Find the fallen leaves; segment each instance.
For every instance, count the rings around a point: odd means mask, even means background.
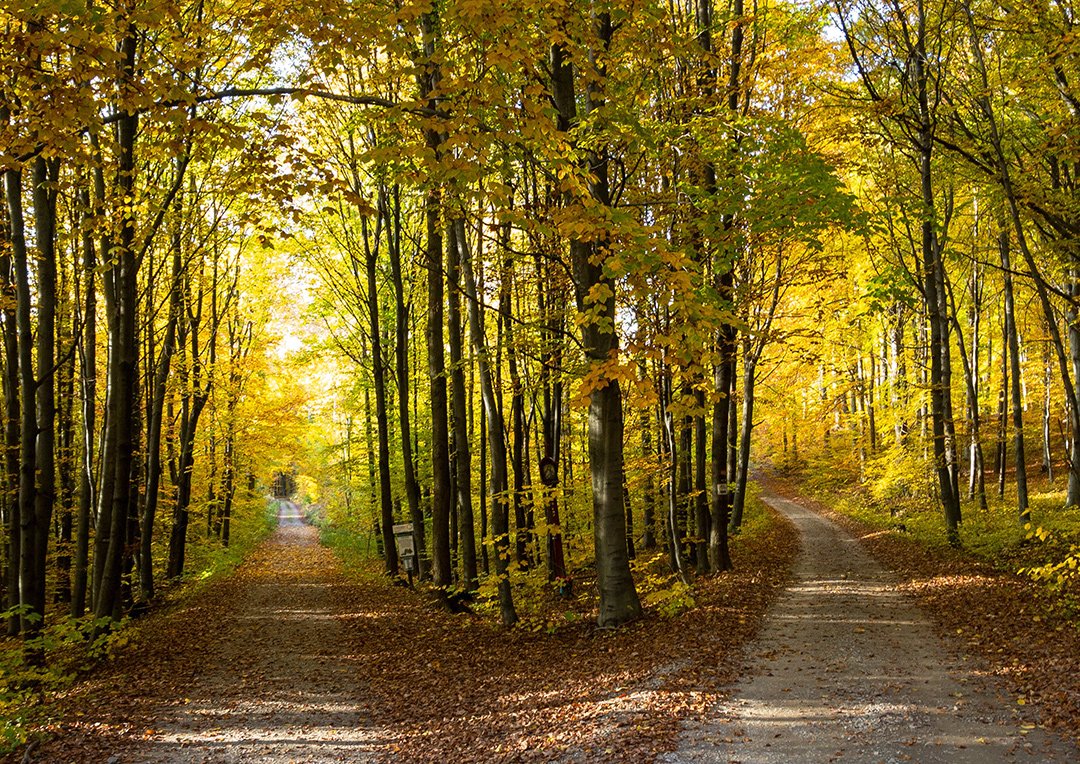
[[[343,663],[359,685],[351,696],[330,699],[352,709],[351,723],[372,731],[370,751],[384,758],[426,762],[650,761],[673,746],[683,722],[708,713],[720,699],[723,686],[737,678],[742,660],[741,648],[756,634],[768,605],[785,582],[798,547],[797,534],[790,525],[775,516],[761,535],[742,535],[733,549],[736,571],[695,585],[696,608],[670,620],[651,615],[617,631],[596,630],[584,617],[550,634],[504,629],[476,616],[455,616],[431,606],[425,598],[378,577],[345,577],[335,563],[276,557],[264,547],[230,579],[210,587],[187,606],[165,617],[149,618],[135,644],[59,700],[55,711],[62,720],[44,760],[67,761],[101,760],[118,750],[138,750],[146,733],[162,731],[162,716],[203,713],[207,721],[193,722],[195,739],[229,739],[230,725],[243,723],[243,714],[232,710],[260,691],[268,665],[312,672],[332,671]],[[286,601],[297,596],[279,566],[306,566],[304,584],[329,596],[345,643],[321,646],[315,659],[300,661],[294,647],[271,637],[281,623],[317,617]],[[281,577],[282,601],[274,620],[235,617],[236,603],[276,576]],[[284,708],[277,723],[304,729],[313,740],[321,733],[322,712],[314,705]],[[310,676],[296,676],[296,696],[317,682]]]

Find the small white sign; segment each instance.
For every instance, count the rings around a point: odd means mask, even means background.
[[[403,558],[415,557],[415,538],[413,534],[413,525],[409,523],[392,525],[399,556]]]

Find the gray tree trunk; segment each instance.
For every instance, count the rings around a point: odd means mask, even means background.
[[[1023,426],[1023,412],[1021,394],[1019,345],[1018,330],[1016,324],[1010,256],[1009,234],[1003,230],[999,236],[999,249],[1004,277],[1004,306],[1005,330],[1011,375],[1012,418],[1017,491],[1017,505],[1020,522],[1025,523],[1030,521]]]

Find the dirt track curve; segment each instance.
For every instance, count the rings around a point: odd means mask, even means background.
[[[750,644],[746,677],[704,723],[683,729],[678,750],[662,759],[669,764],[705,762],[735,762],[761,764],[836,762],[879,762],[962,763],[1080,761],[1076,746],[1021,723],[1010,700],[947,651],[925,617],[896,587],[888,573],[844,529],[793,501],[768,496],[766,501],[797,525],[804,545],[793,570],[794,580],[775,605],[756,641]]]

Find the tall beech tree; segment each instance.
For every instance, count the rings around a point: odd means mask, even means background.
[[[580,162],[588,169],[588,178],[578,195],[568,192],[566,202],[596,228],[570,239],[570,254],[577,308],[588,317],[581,325],[581,337],[588,363],[589,429],[588,451],[593,494],[594,536],[600,598],[598,621],[602,626],[615,626],[640,616],[641,607],[630,571],[623,508],[623,438],[622,394],[618,378],[611,374],[612,365],[618,363],[619,344],[616,324],[614,280],[602,265],[613,243],[604,216],[611,206],[608,145],[601,143],[595,148],[586,150]],[[593,16],[589,37],[595,36],[589,59],[589,74],[583,96],[586,118],[599,119],[605,104],[606,58],[616,31],[609,12],[601,10]],[[574,66],[564,45],[556,43],[551,49],[551,94],[557,110],[557,131],[568,134],[578,121]]]

